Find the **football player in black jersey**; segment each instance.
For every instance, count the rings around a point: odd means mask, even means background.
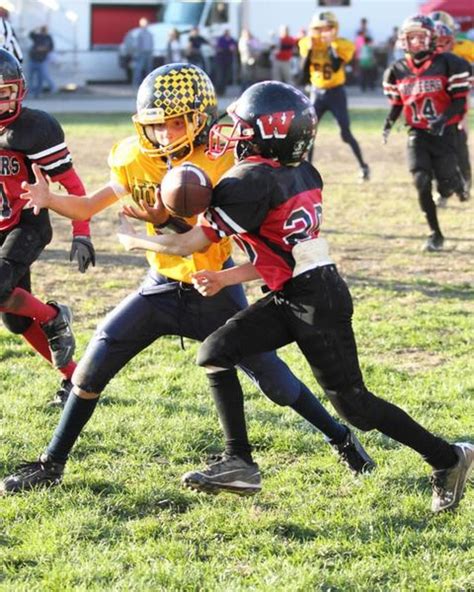
[[[464,117],[458,124],[456,128],[457,132],[457,152],[458,164],[465,183],[464,191],[457,195],[461,201],[466,201],[470,199],[470,192],[472,181],[472,174],[469,151],[467,130],[468,128],[468,115],[467,110]],[[474,59],[472,55],[456,53],[455,47],[463,47],[465,43],[456,45],[454,30],[442,21],[431,17],[434,21],[437,39],[437,51],[440,53],[449,52],[470,62]],[[437,203],[438,207],[446,207],[447,203],[447,198],[440,197]],[[437,11],[434,15],[439,15],[442,11]],[[474,47],[474,41],[470,44]]]
[[[198,364],[206,369],[226,440],[225,456],[204,469],[187,473],[183,478],[184,484],[198,490],[216,492],[224,490],[245,493],[260,489],[260,472],[252,458],[243,417],[243,394],[234,368],[244,354],[273,350],[295,341],[309,363],[318,382],[339,414],[357,428],[366,431],[375,429],[418,452],[433,469],[433,490],[432,511],[437,512],[456,507],[462,497],[467,479],[474,463],[474,444],[462,442],[453,445],[427,431],[400,408],[372,394],[365,385],[360,368],[351,320],[353,311],[351,294],[330,258],[326,241],[319,236],[322,206],[322,180],[317,170],[303,159],[317,130],[315,112],[309,100],[295,88],[278,82],[263,82],[250,87],[228,110],[233,122],[230,130],[218,125],[211,130],[211,150],[218,154],[233,146],[238,162],[222,178],[214,190],[212,204],[193,229],[184,235],[148,237],[134,234],[133,229],[124,228],[119,238],[127,248],[149,248],[161,252],[181,255],[206,247],[225,236],[235,236],[249,256],[250,264],[217,272],[197,272],[193,281],[203,295],[211,296],[227,285],[260,277],[265,281],[269,294],[236,315],[204,341],[198,353]]]
[[[383,139],[385,143],[392,127],[403,111],[408,128],[408,161],[418,195],[420,206],[426,217],[431,233],[423,248],[428,251],[438,251],[443,248],[444,238],[440,228],[432,192],[432,179],[436,179],[438,190],[443,199],[455,193],[467,200],[465,183],[458,165],[457,148],[458,139],[457,127],[467,109],[466,99],[470,89],[470,66],[467,61],[450,53],[436,53],[436,27],[430,18],[422,15],[416,15],[405,20],[400,30],[400,40],[406,56],[392,64],[384,74],[384,91],[393,106],[384,124]]]
[[[70,380],[76,365],[73,360],[74,338],[71,329],[71,312],[67,306],[52,301],[45,304],[31,294],[30,267],[53,237],[48,210],[42,210],[39,216],[35,216],[31,209],[26,209],[24,200],[20,199],[21,183],[33,179],[32,164],[36,163],[53,181],[58,182],[70,193],[84,194],[84,187],[73,167],[61,127],[53,117],[43,111],[30,109],[22,105],[26,90],[25,82],[21,66],[15,57],[4,49],[0,49],[0,310],[5,328],[16,334],[21,334],[34,349],[56,367],[64,377],[53,403],[60,404],[72,386]],[[94,249],[91,241],[88,222],[73,223],[73,237],[70,259],[77,258],[80,272],[84,272],[90,263],[94,264]]]
[[[94,413],[100,394],[112,378],[143,349],[166,334],[202,341],[247,304],[242,285],[231,286],[212,298],[204,298],[192,285],[192,274],[199,270],[219,270],[233,266],[230,240],[225,238],[184,258],[147,252],[150,269],[143,284],[119,304],[99,326],[73,376],[74,385],[56,429],[46,450],[37,461],[29,462],[0,483],[0,492],[16,492],[36,487],[56,485],[60,482],[70,453],[81,432]],[[219,159],[212,159],[206,153],[208,134],[217,112],[217,98],[211,81],[204,71],[192,64],[174,63],[157,68],[142,82],[137,97],[137,114],[133,117],[138,134],[120,141],[112,148],[109,160],[111,178],[106,185],[85,198],[53,194],[39,172],[38,185],[31,187],[31,203],[35,210],[47,207],[68,217],[90,216],[118,201],[120,197],[129,194],[136,197],[137,208],[126,207],[125,213],[147,222],[147,233],[183,232],[196,224],[197,216],[182,219],[170,216],[161,203],[138,209],[138,205],[158,195],[161,182],[170,166],[191,162],[204,169],[215,183],[234,165],[231,152]],[[267,351],[251,357],[244,356],[239,366],[273,402],[289,407],[321,431],[344,463],[356,474],[370,471],[375,465],[350,429],[334,419],[306,386],[299,381],[274,351]],[[38,200],[38,193],[46,199],[41,204]],[[244,417],[236,416],[235,420],[238,424]]]

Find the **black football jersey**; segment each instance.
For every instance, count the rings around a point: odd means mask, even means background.
[[[322,179],[317,170],[306,161],[296,166],[283,166],[273,160],[251,157],[237,164],[224,175],[214,189],[211,206],[200,219],[199,223],[208,237],[216,242],[225,236],[233,236],[244,250],[270,289],[278,290],[291,278],[296,264],[291,250],[297,243],[318,237],[322,216]]]
[[[417,68],[409,56],[396,61],[385,71],[383,85],[384,93],[393,105],[401,105],[407,125],[415,128],[428,129],[430,122],[440,116],[454,99],[468,96],[470,88],[470,66],[467,61],[450,53],[435,54]],[[455,124],[462,119],[463,114],[457,114],[447,121],[447,125]]]
[[[64,140],[64,133],[60,125],[55,118],[43,111],[23,107],[18,118],[0,132],[0,230],[6,230],[16,225],[26,202],[18,197],[22,192],[21,185],[23,181],[34,182],[34,176],[31,167],[32,163],[37,163],[43,172],[52,178],[65,172],[72,167],[71,156]]]

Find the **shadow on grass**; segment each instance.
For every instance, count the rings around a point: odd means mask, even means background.
[[[428,297],[438,299],[451,299],[456,298],[460,300],[472,300],[474,296],[473,288],[468,285],[464,286],[456,286],[444,285],[433,282],[429,282],[417,280],[410,282],[401,282],[398,280],[382,280],[375,278],[364,276],[346,275],[345,278],[350,286],[367,286],[391,291],[401,293],[409,293],[417,291]]]
[[[341,235],[345,237],[368,237],[386,240],[400,240],[400,239],[412,241],[419,243],[420,241],[420,235],[408,235],[370,232],[354,232],[352,233],[345,230],[328,229],[327,227],[324,232],[329,235]],[[458,243],[473,243],[474,239],[470,238],[454,237],[449,237],[449,242]],[[359,250],[361,252],[365,251],[364,247],[360,247]],[[353,250],[357,252],[357,249]]]
[[[97,261],[100,266],[141,267],[145,269],[148,267],[146,260],[142,255],[138,255],[131,253],[117,254],[101,251],[97,251]],[[39,260],[56,262],[69,264],[69,250],[55,249],[48,249],[41,254]],[[119,269],[116,273],[119,274]]]

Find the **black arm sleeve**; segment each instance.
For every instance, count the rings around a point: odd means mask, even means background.
[[[384,129],[390,129],[397,120],[400,115],[402,111],[403,107],[402,105],[393,105],[385,121],[384,125]]]
[[[466,108],[466,97],[458,97],[460,98],[453,99],[451,103],[447,108],[441,115],[446,122],[452,117],[459,114],[463,114]]]
[[[340,68],[343,63],[343,60],[338,56],[336,52],[332,46],[329,46],[328,51],[329,57],[331,61],[331,66],[334,72],[336,72]]]

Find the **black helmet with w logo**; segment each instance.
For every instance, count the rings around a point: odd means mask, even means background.
[[[210,152],[214,155],[218,155],[231,147],[235,147],[237,157],[241,159],[251,155],[257,155],[278,160],[281,164],[291,164],[301,161],[313,142],[317,127],[317,119],[313,106],[308,98],[293,86],[275,81],[267,81],[252,85],[227,110],[234,124],[219,124],[211,128],[210,141]]]

